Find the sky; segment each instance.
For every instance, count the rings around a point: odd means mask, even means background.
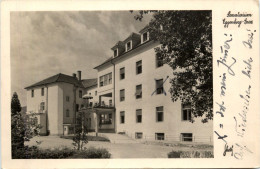
[[[101,63],[113,55],[111,48],[120,40],[122,41],[126,38],[133,32],[138,33],[144,26],[148,24],[152,16],[150,15],[145,16],[142,22],[134,20],[134,15],[128,11],[75,11],[71,12],[12,12],[10,21],[11,39],[11,92],[17,92],[21,105],[26,107],[26,91],[24,88],[37,82],[54,75],[61,73],[71,75],[79,70],[82,70],[82,79],[93,78],[97,78],[97,71],[93,68]]]

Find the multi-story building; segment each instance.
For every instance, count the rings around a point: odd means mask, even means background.
[[[165,139],[188,141],[209,142],[212,140],[213,130],[212,120],[204,124],[198,117],[193,124],[190,121],[192,117],[190,105],[184,105],[179,101],[173,102],[170,95],[169,90],[171,86],[170,80],[173,76],[173,70],[167,65],[162,62],[155,54],[154,48],[160,45],[158,42],[149,39],[149,29],[146,27],[139,32],[140,34],[133,33],[126,39],[115,44],[112,48],[114,56],[109,59],[95,68],[98,72],[98,93],[100,101],[104,98],[109,97],[115,109],[107,110],[102,113],[108,113],[107,120],[111,121],[111,124],[103,124],[102,127],[107,129],[114,130],[118,133],[125,133],[129,136],[136,139],[164,140]]]
[[[61,73],[48,78],[41,81],[25,88],[27,91],[27,115],[31,116],[36,122],[41,125],[40,134],[44,135],[48,134],[55,135],[60,135],[73,133],[76,115],[80,108],[84,107],[84,102],[83,95],[86,94],[86,90],[93,88],[96,83],[96,79],[89,79],[81,80],[81,71],[78,71],[78,78],[75,73],[71,76],[65,75]],[[92,97],[95,99],[95,96]]]
[[[84,106],[83,94],[88,96],[88,105],[86,110],[89,129],[101,132],[109,132],[124,133],[135,139],[164,140],[208,142],[212,141],[213,131],[213,124],[211,120],[207,123],[202,123],[200,118],[195,118],[193,123],[190,122],[192,115],[190,105],[184,105],[179,101],[173,102],[170,95],[169,90],[171,86],[170,80],[173,76],[173,70],[168,65],[164,64],[160,58],[156,56],[154,49],[160,45],[158,42],[154,41],[149,38],[149,29],[146,27],[138,33],[133,33],[123,41],[120,41],[111,48],[114,55],[103,63],[95,67],[98,72],[98,79],[93,79],[81,80],[81,72],[78,72],[78,77],[59,74],[44,80],[26,88],[28,92],[27,97],[27,111],[37,112],[41,124],[47,123],[42,130],[47,132],[49,130],[50,134],[69,134],[73,132],[73,124],[75,123],[76,113],[81,105]]]

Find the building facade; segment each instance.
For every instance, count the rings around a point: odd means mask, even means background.
[[[40,135],[46,135],[50,134],[53,135],[65,135],[70,134],[74,132],[74,126],[76,117],[76,113],[86,104],[83,98],[83,95],[86,94],[86,90],[89,86],[88,82],[92,80],[92,79],[81,80],[81,71],[78,71],[78,78],[75,73],[71,76],[61,74],[61,73],[48,78],[41,81],[25,88],[27,91],[27,115],[35,119],[36,123],[41,124]]]
[[[27,113],[34,112],[38,117],[38,123],[43,124],[42,133],[45,134],[65,135],[73,133],[73,126],[75,123],[76,114],[81,108],[85,107],[84,111],[88,115],[86,121],[90,131],[103,132],[109,132],[125,134],[134,139],[159,140],[187,141],[204,142],[212,142],[213,132],[213,122],[202,123],[200,118],[195,118],[191,124],[192,112],[189,104],[185,105],[179,101],[173,102],[169,92],[171,86],[170,80],[173,76],[173,70],[168,65],[164,64],[160,58],[156,56],[154,49],[160,45],[158,42],[154,41],[149,38],[149,29],[146,27],[138,33],[133,33],[123,41],[120,41],[111,48],[114,55],[103,63],[95,67],[98,73],[97,79],[91,79],[81,80],[81,72],[78,73],[78,78],[76,75],[70,76],[61,74],[60,77],[51,77],[52,80],[44,80],[26,88],[27,90]],[[83,95],[88,96],[88,99],[83,100]]]
[[[128,38],[123,41],[119,41],[112,49],[114,54],[111,58],[95,68],[98,72],[98,91],[99,97],[110,95],[116,111],[111,113],[112,121],[116,123],[113,125],[116,133],[124,133],[135,139],[160,140],[188,141],[205,142],[211,142],[213,135],[213,122],[202,123],[200,118],[196,118],[192,124],[190,121],[192,117],[190,105],[184,105],[179,101],[173,102],[169,92],[171,85],[170,80],[173,76],[173,70],[168,65],[164,65],[162,61],[155,53],[154,48],[159,46],[159,43],[149,39],[149,30],[145,28],[139,32],[141,34],[132,33]]]

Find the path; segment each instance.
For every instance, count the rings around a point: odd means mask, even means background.
[[[86,147],[105,148],[112,154],[111,158],[167,158],[167,153],[169,153],[172,149],[173,148],[163,146],[153,145],[147,145],[136,142],[134,140],[122,139],[119,141],[118,140],[114,142],[116,143],[93,141],[89,141]],[[31,139],[31,141],[27,144],[31,146],[36,145],[36,141],[41,141],[41,143],[39,147],[44,149],[51,148],[51,149],[55,148],[59,148],[66,147],[73,148],[72,141],[73,143],[73,141],[69,139],[64,139],[57,136],[42,136]],[[114,138],[125,138],[123,137],[118,136]]]
[[[101,136],[109,139],[111,143],[132,143],[130,144],[135,143],[139,143],[135,140],[134,140],[131,138],[125,135],[118,134],[114,133],[99,133],[99,136]]]

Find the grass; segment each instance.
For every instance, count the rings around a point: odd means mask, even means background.
[[[87,139],[89,141],[99,141],[110,142],[110,140],[106,138],[99,136],[89,136],[88,134]],[[59,136],[62,138],[67,139],[71,139],[72,140],[74,136],[72,135],[68,136]]]

